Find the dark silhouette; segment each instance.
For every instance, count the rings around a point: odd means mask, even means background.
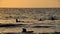
[[[40,21],[44,21],[41,17],[39,20]]]
[[[55,18],[53,17],[51,17],[51,20],[55,20]]]
[[[51,21],[55,20],[59,20],[58,19],[54,17],[51,17],[47,20],[53,20]]]
[[[33,31],[27,31],[24,27],[22,32],[27,33],[33,33]]]
[[[40,17],[39,21],[43,21]]]
[[[22,32],[27,32],[25,28],[24,27]]]
[[[51,20],[55,20],[54,17],[51,17]]]
[[[20,20],[18,19],[16,19],[16,22],[20,22]]]

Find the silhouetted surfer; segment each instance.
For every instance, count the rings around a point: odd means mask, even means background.
[[[33,31],[28,31],[24,28],[22,28],[22,32],[27,33],[33,33]]]
[[[43,21],[40,17],[39,21]]]
[[[25,28],[22,28],[23,31],[21,32],[27,32]]]
[[[54,17],[51,17],[51,20],[55,20]]]
[[[16,19],[16,22],[20,22],[20,19]]]

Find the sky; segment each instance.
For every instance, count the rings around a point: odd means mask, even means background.
[[[0,8],[60,8],[60,0],[0,0]]]

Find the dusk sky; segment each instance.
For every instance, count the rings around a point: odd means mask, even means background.
[[[60,0],[0,0],[0,7],[7,8],[59,8],[60,6]]]

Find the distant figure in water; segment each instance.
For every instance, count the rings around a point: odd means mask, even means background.
[[[57,20],[53,17],[51,17],[51,20]]]
[[[48,19],[49,20],[53,20],[51,21],[55,20],[59,20],[55,17],[53,16]]]
[[[24,27],[22,32],[27,32],[25,28]]]
[[[39,21],[42,21],[42,19],[39,19]]]
[[[40,17],[39,21],[43,21]]]
[[[23,31],[21,32],[28,33],[33,33],[33,31],[28,31],[24,28],[22,29]]]
[[[20,19],[16,19],[16,22],[20,22]]]

